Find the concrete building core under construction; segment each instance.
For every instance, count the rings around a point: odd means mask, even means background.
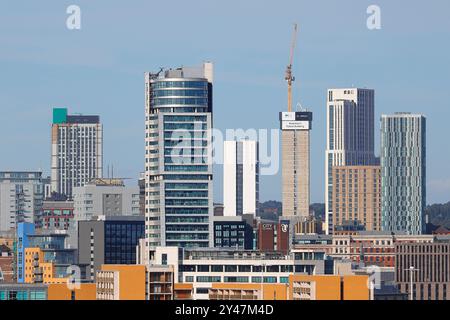
[[[312,121],[312,112],[304,111],[299,112],[280,112],[280,124],[282,144],[282,196],[283,216],[305,218],[309,217],[310,191],[310,133]]]

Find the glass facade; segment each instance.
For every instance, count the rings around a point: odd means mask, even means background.
[[[235,248],[249,250],[253,249],[253,228],[244,221],[233,222],[229,221],[214,221],[214,247],[219,248]]]
[[[351,88],[345,89],[329,89],[327,103],[327,146],[325,158],[326,163],[325,170],[325,179],[326,233],[331,235],[334,231],[333,219],[334,211],[333,213],[332,191],[333,185],[332,170],[334,166],[359,165],[372,165],[378,163],[374,153],[374,121],[375,99],[375,91],[371,89]]]
[[[34,286],[30,285],[31,286],[22,286],[6,285],[4,286],[0,286],[0,301],[13,300],[47,300],[47,287]]]
[[[382,231],[403,231],[413,235],[422,233],[425,226],[424,219],[424,214],[426,203],[426,118],[421,115],[415,115],[404,113],[389,116],[383,115],[381,121],[381,173],[382,195]]]
[[[141,221],[105,221],[105,264],[136,264],[136,247],[140,239],[144,237],[144,223]]]
[[[182,71],[177,77],[167,71],[163,77],[154,77],[150,74],[146,74],[146,234],[146,243],[147,247],[164,246],[193,247],[209,247],[212,240],[210,235],[212,210],[212,166],[210,159],[210,150],[212,118],[212,85],[206,78],[191,77]]]

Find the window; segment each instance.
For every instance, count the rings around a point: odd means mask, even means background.
[[[253,277],[251,278],[252,282],[253,283],[261,283],[261,277]]]
[[[211,272],[223,272],[223,265],[212,265],[211,268]]]
[[[248,283],[249,281],[249,277],[241,276],[225,276],[224,278],[224,282],[233,283]]]
[[[225,268],[225,272],[237,272],[237,266],[235,265],[226,265]]]
[[[238,265],[239,272],[251,272],[251,266],[249,265],[240,265],[239,267]]]
[[[209,265],[198,265],[197,268],[197,272],[209,272]]]
[[[277,278],[275,277],[264,277],[264,283],[277,283]]]
[[[197,294],[208,294],[209,290],[209,288],[197,288],[196,291]]]

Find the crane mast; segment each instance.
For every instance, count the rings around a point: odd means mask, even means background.
[[[290,55],[289,63],[286,69],[285,76],[285,80],[287,81],[288,87],[288,112],[292,112],[292,82],[296,80],[292,73],[292,66],[293,62],[294,50],[296,45],[297,29],[297,24],[294,24],[294,29],[291,42]]]

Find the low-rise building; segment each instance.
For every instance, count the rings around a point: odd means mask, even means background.
[[[96,296],[97,300],[146,300],[146,266],[142,265],[102,265],[96,276]]]
[[[53,283],[66,283],[73,270],[74,266],[80,269],[80,279],[85,279],[85,270],[81,265],[77,264],[76,253],[75,249],[66,248],[66,242],[67,234],[35,234],[33,235],[28,235],[29,244],[25,249],[24,259],[25,263],[24,272],[24,283],[42,283],[46,284]]]
[[[260,284],[238,283],[213,283],[208,292],[208,296],[209,300],[288,300],[288,284]]]
[[[73,227],[74,221],[74,206],[73,201],[63,200],[65,201],[58,201],[49,199],[45,199],[43,203],[42,222],[42,229],[47,230],[51,232],[58,230],[68,230]]]
[[[192,283],[174,283],[174,300],[192,300],[193,294],[193,287]]]
[[[0,284],[0,301],[11,300],[47,300],[47,286],[42,284],[21,284],[14,283],[10,284]]]
[[[282,220],[275,222],[271,221],[259,220],[257,224],[257,247],[259,251],[268,252],[277,251],[282,253],[287,254],[290,248],[291,237],[290,236],[290,220]]]
[[[252,225],[248,223],[248,221],[241,216],[215,216],[213,221],[214,243],[214,247],[219,248],[230,248],[250,250],[254,249],[254,233]]]
[[[290,300],[370,300],[370,295],[368,283],[369,276],[359,275],[349,275],[345,276],[335,275],[291,275],[289,278],[290,296]]]
[[[396,281],[398,287],[402,293],[407,293],[411,300],[450,300],[450,237],[446,236],[436,237],[436,241],[432,243],[413,243],[411,242],[397,243],[395,247],[396,255],[395,263]]]
[[[373,265],[381,267],[394,267],[395,263],[395,244],[400,243],[431,243],[435,240],[435,235],[408,235],[404,233],[398,233],[396,234],[388,232],[353,231],[341,234],[334,234],[333,236],[325,235],[295,235],[293,248],[297,250],[317,250],[326,252],[327,255],[335,259],[348,260],[357,264],[362,263],[368,265]]]
[[[280,252],[263,252],[250,250],[214,249],[192,249],[173,247],[156,247],[151,254],[151,264],[160,265],[172,265],[174,269],[174,278],[176,283],[193,283],[193,299],[208,299],[210,289],[214,283],[285,284],[289,283],[289,276],[294,273],[309,274],[324,274],[333,272],[333,261],[327,257],[324,252],[305,252],[297,250],[285,255]]]
[[[0,244],[0,283],[10,283],[14,282],[14,265],[13,267],[14,261],[13,253],[12,249],[7,246],[3,244]]]
[[[96,283],[81,283],[71,286],[66,283],[61,283],[57,284],[48,284],[48,300],[96,300]]]
[[[147,279],[148,283],[147,288],[147,300],[174,300],[174,279],[173,266],[163,265],[159,266],[155,265],[147,266]]]
[[[109,216],[140,215],[140,193],[139,186],[127,187],[121,179],[113,179],[99,178],[81,187],[75,187],[73,192],[74,198],[74,212],[76,221],[83,221],[90,220],[96,216]]]
[[[85,221],[80,221],[78,228],[78,259],[79,263],[88,265],[87,275],[90,280],[94,280],[96,271],[100,270],[101,265],[105,264],[126,265],[132,265],[137,263],[136,256],[136,250],[140,239],[144,238],[144,216],[118,216],[110,217],[100,216],[97,220]]]

